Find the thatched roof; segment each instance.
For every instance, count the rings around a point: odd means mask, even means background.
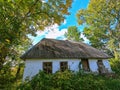
[[[98,59],[104,59],[111,58],[108,55],[88,45],[81,42],[74,42],[66,40],[65,41],[63,40],[48,39],[44,39],[42,40],[38,43],[35,45],[20,57],[23,59],[79,59],[83,58]]]

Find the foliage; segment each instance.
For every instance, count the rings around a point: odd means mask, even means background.
[[[110,65],[111,65],[113,71],[119,75],[120,75],[120,60],[118,59],[114,59],[113,57],[110,61]]]
[[[18,75],[16,80],[16,77],[17,67],[12,67],[11,69],[9,65],[12,63],[10,62],[5,65],[4,66],[2,70],[1,69],[0,80],[0,90],[16,90],[16,87],[20,84],[23,74],[23,65],[21,68],[19,75]]]
[[[9,87],[9,89],[12,82],[14,77],[10,72],[11,71],[8,64],[11,64],[9,63],[6,65],[4,65],[4,70],[2,69],[0,76],[0,89],[1,89]],[[6,72],[5,73],[5,71],[6,71]],[[5,86],[4,87],[4,85],[5,85]]]
[[[110,78],[98,75],[90,74],[82,74],[78,72],[79,73],[75,73],[71,71],[67,71],[63,72],[57,72],[54,74],[46,74],[43,72],[41,72],[32,78],[32,80],[28,80],[22,83],[21,84],[18,88],[18,90],[39,90],[37,89],[42,90],[119,90],[120,86],[120,78],[118,79]]]
[[[7,77],[9,75],[9,71],[13,66],[14,65],[18,66],[18,69],[15,75],[14,74],[14,78],[16,74],[16,78],[20,71],[21,60],[19,58],[23,52],[31,46],[31,42],[29,38],[28,37],[29,34],[34,35],[36,35],[36,31],[38,30],[42,30],[45,28],[43,27],[49,26],[56,23],[59,24],[63,21],[64,21],[64,15],[69,15],[68,9],[70,8],[72,1],[72,0],[32,0],[0,0],[0,40],[0,79],[3,77],[4,81],[6,81],[6,85],[9,77]],[[0,81],[0,85],[2,85],[4,83]],[[9,69],[6,69],[6,65],[7,67]],[[6,77],[7,78],[4,78],[4,76]],[[9,76],[12,77],[11,75]],[[10,64],[7,64],[8,63]]]
[[[69,32],[65,33],[65,37],[66,36],[68,40],[79,41],[83,41],[82,37],[81,39],[80,37],[81,33],[80,32],[76,26],[70,26],[69,28],[68,26],[68,31]]]
[[[119,0],[113,1],[115,0],[90,0],[90,2],[87,8],[88,9],[83,9],[78,11],[77,16],[79,25],[80,24],[84,24],[85,26],[84,33],[86,36],[90,41],[92,46],[102,49],[111,51],[109,52],[113,54],[114,54],[114,55],[116,59],[120,57],[120,51],[119,53],[120,45],[120,2]]]
[[[57,1],[49,0],[46,1],[42,0],[0,0],[0,21],[0,38],[1,36],[0,43],[0,69],[2,69],[3,65],[3,64],[6,60],[6,57],[9,57],[10,59],[11,55],[13,57],[18,54],[12,52],[16,51],[17,50],[13,48],[15,47],[22,46],[26,46],[30,43],[31,43],[27,35],[30,34],[35,35],[35,33],[37,30],[41,30],[44,29],[45,26],[47,26],[51,25],[55,23],[60,24],[63,20],[64,22],[64,15],[67,14],[67,15],[69,14],[68,9],[71,6],[72,0],[55,0]]]

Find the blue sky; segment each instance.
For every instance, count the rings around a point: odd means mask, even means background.
[[[74,0],[74,2],[72,4],[72,8],[70,8],[70,11],[71,15],[67,16],[66,17],[66,24],[62,23],[64,24],[60,24],[62,25],[59,27],[60,30],[66,28],[70,27],[68,26],[74,26],[72,25],[78,26],[77,21],[76,14],[78,10],[82,9],[86,9],[89,2],[89,0]],[[80,29],[83,29],[83,26],[79,26]]]
[[[77,26],[81,32],[82,31],[83,31],[84,26],[81,25],[81,26],[78,25],[76,15],[77,11],[81,9],[86,9],[89,2],[89,0],[74,0],[72,4],[72,7],[69,9],[70,15],[66,16],[66,17],[63,23],[59,26],[56,24],[52,26],[47,28],[43,31],[39,31],[37,32],[37,36],[35,37],[30,36],[31,40],[32,38],[33,44],[35,44],[41,40],[41,39],[46,38],[51,38],[65,40],[66,39],[64,35],[65,33],[66,31],[67,33],[67,28],[70,26]]]

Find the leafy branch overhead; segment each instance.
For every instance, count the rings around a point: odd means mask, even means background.
[[[105,49],[109,50],[107,49],[109,49],[112,54],[115,54],[113,55],[117,58],[120,57],[119,55],[120,45],[120,2],[119,0],[113,1],[115,0],[91,0],[89,4],[87,9],[83,9],[78,11],[77,13],[78,23],[81,24],[85,24],[84,34],[86,35],[86,36],[90,41],[93,46],[98,48],[106,50]]]
[[[68,9],[71,7],[72,1],[73,0],[46,0],[48,1],[40,0],[0,0],[0,38],[1,36],[0,43],[0,70],[2,67],[3,63],[4,63],[7,56],[11,56],[12,50],[16,48],[12,48],[15,47],[17,47],[22,45],[23,46],[28,46],[25,44],[27,44],[31,43],[27,35],[30,34],[35,35],[37,34],[35,34],[37,30],[43,30],[44,28],[45,27],[51,25],[55,23],[59,24],[64,21],[64,15],[69,15]],[[12,56],[17,54],[13,53]]]

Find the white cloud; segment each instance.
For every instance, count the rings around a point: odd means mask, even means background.
[[[63,24],[64,26],[67,22],[65,18]]]
[[[82,32],[80,37],[83,38],[85,43],[89,43],[89,40],[85,37],[83,33]]]
[[[45,38],[51,38],[56,39],[56,38],[64,35],[65,33],[66,31],[67,33],[67,29],[65,29],[59,30],[59,26],[56,24],[55,24],[51,26],[44,29],[46,30],[37,32],[37,36],[42,35],[44,34],[45,36]]]
[[[64,35],[66,31],[67,33],[67,29],[65,29],[59,30],[59,26],[56,24],[53,25],[48,27],[46,27],[44,31],[39,31],[37,32],[37,36],[35,37],[30,36],[31,40],[32,38],[33,44],[33,45],[40,41],[41,39],[46,38],[58,39],[65,40],[66,38]]]
[[[42,0],[43,3],[46,3],[46,0]]]
[[[37,36],[33,38],[32,36],[33,45],[34,44],[35,44],[41,40],[41,39],[46,38],[57,39],[62,40],[66,40],[67,39],[64,35],[66,31],[67,33],[67,29],[65,29],[59,30],[59,26],[56,24],[53,25],[48,27],[46,27],[44,31],[39,31],[37,32]],[[83,33],[82,32],[81,36],[84,40],[85,43],[89,43],[89,40],[85,37]]]

